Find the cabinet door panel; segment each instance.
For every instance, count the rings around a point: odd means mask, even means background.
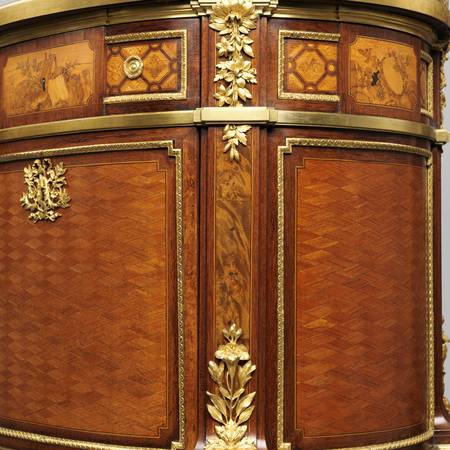
[[[63,163],[70,201],[68,207],[57,211],[61,216],[54,220],[30,220],[28,211],[21,207],[20,198],[24,190],[24,168],[33,165],[33,159],[5,162],[0,167],[0,220],[2,232],[0,239],[0,312],[3,325],[0,338],[2,348],[0,390],[3,399],[0,414],[4,434],[36,442],[38,435],[48,436],[45,442],[65,446],[64,439],[112,444],[167,448],[185,438],[184,412],[185,388],[178,381],[184,377],[184,273],[195,273],[196,224],[187,222],[195,217],[197,185],[190,182],[193,147],[175,149],[172,141],[149,141],[142,142],[102,144],[75,149],[49,150],[47,155],[54,165]],[[185,247],[190,253],[185,269],[183,258]],[[185,289],[195,289],[189,274]],[[24,435],[9,433],[5,429],[26,431]],[[184,230],[191,241],[184,247],[183,239]],[[88,448],[72,442],[66,445]],[[47,176],[47,188],[53,189]],[[36,196],[44,191],[38,188]]]
[[[428,439],[432,429],[433,388],[432,359],[429,340],[432,314],[430,291],[429,252],[432,241],[427,233],[432,179],[424,157],[398,152],[365,150],[363,142],[336,139],[325,146],[326,139],[293,138],[278,148],[278,300],[276,313],[278,317],[278,357],[278,448],[285,442],[292,443],[295,449],[338,448],[375,446],[400,441],[405,446]],[[366,142],[368,148],[374,148],[374,143]]]

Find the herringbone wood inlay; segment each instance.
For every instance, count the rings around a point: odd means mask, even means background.
[[[426,410],[426,306],[425,169],[417,165],[395,164],[372,161],[349,161],[333,159],[304,159],[304,167],[297,167],[296,233],[296,428],[303,431],[305,437],[314,437],[385,431],[424,423]]]
[[[176,410],[173,394],[177,385],[167,385],[171,375],[176,379],[175,331],[168,332],[172,323],[168,316],[169,302],[174,302],[172,261],[174,257],[173,236],[174,207],[169,208],[174,186],[174,166],[164,167],[167,151],[155,151],[151,161],[144,153],[136,154],[136,162],[123,163],[118,155],[85,157],[81,166],[74,157],[64,158],[72,203],[57,224],[30,222],[18,201],[23,188],[23,172],[0,173],[3,188],[0,192],[0,305],[0,338],[1,352],[0,373],[1,417],[44,425],[113,434],[158,437],[162,428],[168,428],[168,409]]]

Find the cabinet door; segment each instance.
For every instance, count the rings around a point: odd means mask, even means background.
[[[430,152],[416,147],[363,140],[363,136],[334,138],[300,137],[292,131],[287,139],[279,133],[273,139],[278,181],[272,197],[278,206],[277,231],[272,241],[278,244],[277,261],[271,269],[278,275],[272,291],[278,302],[270,302],[270,317],[276,317],[278,341],[273,337],[278,356],[272,360],[273,373],[277,375],[277,448],[283,448],[284,441],[302,449],[363,447],[378,449],[412,445],[430,438],[433,424],[432,263],[432,182]]]
[[[197,181],[196,177],[197,131],[133,132],[133,142],[118,134],[93,138],[87,145],[32,150],[29,154],[14,153],[2,156],[0,167],[0,314],[1,323],[0,394],[0,434],[5,437],[4,444],[16,448],[47,448],[49,443],[60,447],[109,449],[116,445],[143,448],[186,448],[188,438],[185,424],[188,415],[195,432],[196,338]]]

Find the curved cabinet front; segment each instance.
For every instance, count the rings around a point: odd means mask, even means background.
[[[201,0],[189,2],[96,1],[87,6],[66,1],[67,11],[58,11],[32,0],[27,15],[41,19],[15,22],[17,4],[0,8],[10,22],[0,27],[0,447],[10,450],[265,450],[354,450],[426,449],[434,442],[445,442],[448,431],[442,395],[440,277],[440,161],[442,146],[443,65],[449,34],[440,0],[434,0],[419,14],[403,0],[373,6],[369,0],[307,2],[263,0]]]

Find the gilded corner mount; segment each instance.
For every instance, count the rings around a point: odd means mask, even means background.
[[[242,107],[252,96],[249,86],[257,83],[256,70],[252,65],[252,59],[254,55],[252,45],[254,41],[249,36],[250,31],[255,29],[258,13],[252,1],[246,0],[219,0],[212,8],[209,27],[219,33],[220,40],[216,45],[219,61],[216,65],[216,74],[213,82],[218,83],[218,88],[214,96],[219,106]],[[227,142],[223,152],[229,152],[230,160],[238,161],[240,157],[237,149],[240,144],[246,146],[247,142],[246,133],[251,127],[247,125],[243,126],[228,124],[224,130],[223,140]]]
[[[23,195],[20,200],[21,204],[26,210],[30,211],[29,219],[36,223],[41,220],[47,220],[53,222],[62,215],[55,210],[62,208],[68,208],[71,199],[65,188],[67,182],[65,176],[66,170],[63,163],[55,164],[49,159],[36,159],[33,164],[24,168],[25,181],[24,182],[27,187],[27,191]]]
[[[247,435],[247,427],[246,423],[250,418],[255,407],[252,405],[256,392],[245,394],[245,389],[252,377],[252,373],[256,370],[256,366],[252,364],[248,350],[246,346],[238,343],[243,331],[237,328],[234,323],[228,330],[222,330],[227,343],[219,346],[215,354],[216,359],[220,360],[219,364],[210,360],[208,369],[211,377],[218,388],[218,394],[206,392],[212,402],[206,406],[213,419],[221,425],[215,425],[216,438],[207,441],[205,450],[256,450],[255,442]]]

